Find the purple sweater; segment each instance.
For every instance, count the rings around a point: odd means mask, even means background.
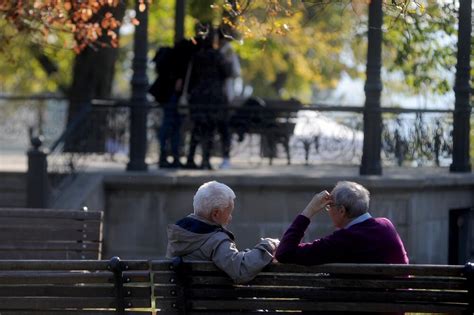
[[[386,218],[372,218],[352,226],[346,229],[340,229],[325,237],[316,240],[311,243],[300,243],[306,229],[311,221],[303,215],[298,215],[284,235],[276,252],[275,258],[282,263],[291,263],[305,265],[311,265],[329,263],[376,263],[399,264],[408,264],[408,258],[403,244],[393,224]]]

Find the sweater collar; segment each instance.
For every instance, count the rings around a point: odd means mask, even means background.
[[[373,217],[367,212],[357,217],[348,223],[344,228],[345,229],[346,229],[356,224],[361,223]]]

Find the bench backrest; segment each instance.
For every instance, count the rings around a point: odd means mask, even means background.
[[[175,265],[168,261],[154,261],[152,266],[156,307],[169,314],[191,314],[196,311],[201,311],[216,314],[229,314],[233,311],[252,312],[262,311],[276,314],[281,311],[317,311],[410,312],[445,312],[450,313],[472,311],[474,300],[473,295],[473,278],[468,279],[468,274],[464,266],[406,265],[364,265],[332,264],[308,267],[293,265],[271,264],[250,283],[243,285],[233,284],[229,277],[210,263],[198,262]]]
[[[229,277],[211,263],[201,262],[174,264],[170,261],[121,261],[114,257],[111,261],[76,260],[72,261],[52,260],[0,260],[0,314],[7,314],[131,314],[217,314],[250,313],[264,312],[275,314],[285,311],[289,312],[302,311],[315,312],[319,311],[414,312],[473,313],[473,293],[472,264],[469,268],[462,266],[407,265],[374,265],[332,264],[310,267],[274,264],[268,267],[251,282],[244,285],[233,284]]]
[[[0,260],[0,311],[1,315],[8,314],[111,314],[116,312],[125,314],[151,314],[151,296],[149,263],[145,261],[120,261],[116,260],[106,261],[39,261],[32,260],[28,261]]]
[[[103,213],[98,211],[86,211],[68,210],[0,208],[0,259],[100,259],[102,247],[102,231]]]

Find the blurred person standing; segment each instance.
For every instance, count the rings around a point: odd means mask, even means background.
[[[219,29],[219,50],[224,58],[226,66],[229,70],[229,75],[224,82],[224,93],[228,104],[233,104],[237,96],[236,92],[238,83],[241,82],[241,67],[239,59],[231,44],[233,39],[230,35],[226,34],[225,28],[221,27]],[[227,169],[231,167],[230,160],[231,136],[229,128],[230,124],[230,118],[227,110],[227,115],[223,115],[220,120],[217,121],[217,128],[222,140],[222,152],[223,160],[219,168],[223,169]]]
[[[184,84],[192,56],[198,48],[198,44],[190,40],[184,39],[175,44],[174,47],[162,47],[158,50],[154,59],[157,78],[149,89],[149,93],[154,96],[155,100],[162,105],[163,111],[163,117],[160,126],[157,131],[157,136],[160,145],[159,152],[159,168],[177,168],[182,166],[180,162],[180,155],[181,127],[184,117],[180,112],[178,107],[179,105],[178,101],[183,93]],[[171,152],[173,159],[171,163],[168,160],[168,142],[171,147]]]
[[[191,168],[197,168],[194,157],[197,145],[200,144],[202,149],[202,162],[200,168],[205,169],[212,169],[210,162],[211,153],[214,139],[214,133],[217,127],[220,133],[223,151],[223,158],[229,158],[230,148],[230,135],[228,127],[228,100],[224,92],[224,88],[225,80],[231,76],[231,67],[226,61],[223,55],[219,49],[219,41],[217,32],[209,26],[206,38],[203,41],[199,51],[195,53],[192,59],[192,68],[190,81],[189,100],[190,116],[193,123],[186,167]],[[227,127],[220,130],[223,126]]]

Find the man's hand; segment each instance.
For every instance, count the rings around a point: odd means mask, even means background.
[[[315,195],[302,212],[301,214],[305,216],[310,219],[317,213],[319,212],[327,205],[332,201],[331,196],[328,191],[325,190]]]
[[[265,244],[266,245],[271,249],[270,251],[273,255],[280,242],[279,239],[269,238],[261,238],[261,244]]]
[[[175,91],[177,92],[181,92],[181,91],[183,87],[183,79],[179,78],[181,79],[176,80],[175,85]]]

